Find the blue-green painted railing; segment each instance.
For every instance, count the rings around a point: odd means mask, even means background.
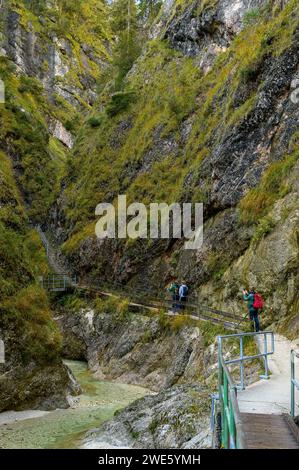
[[[241,449],[245,448],[245,438],[242,429],[241,417],[237,397],[238,390],[245,388],[244,375],[244,362],[255,359],[260,358],[264,359],[265,373],[262,378],[269,378],[268,367],[268,356],[274,353],[274,336],[273,332],[261,332],[259,333],[244,333],[221,336],[218,337],[218,352],[219,374],[219,382],[218,386],[221,417],[221,434],[222,447],[228,449]],[[265,350],[255,355],[248,356],[244,355],[244,337],[258,337],[263,335],[264,339],[263,345]],[[239,339],[239,347],[240,353],[238,358],[234,359],[225,360],[223,356],[223,341],[235,338]],[[228,367],[231,364],[240,364],[240,384],[234,383]],[[271,341],[271,346],[270,351],[268,348],[268,336]]]
[[[296,358],[299,359],[299,352],[292,350],[291,353],[291,414],[293,418],[296,416],[296,390],[298,390],[299,392],[299,381],[296,377],[296,371],[295,362]]]
[[[221,357],[219,365],[219,394],[221,410],[221,428],[222,432],[221,436],[222,446],[227,449],[240,449],[245,448],[244,438],[241,425],[241,418],[237,398],[237,389],[231,378],[230,374],[227,367],[222,358]]]

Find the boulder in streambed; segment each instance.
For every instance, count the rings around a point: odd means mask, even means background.
[[[154,449],[174,449],[183,448],[188,449],[209,448],[211,444],[210,425],[210,396],[206,389],[197,384],[189,385],[176,385],[153,396],[147,396],[134,402],[123,410],[115,414],[114,418],[88,433],[84,441],[83,448],[90,449],[125,448]]]

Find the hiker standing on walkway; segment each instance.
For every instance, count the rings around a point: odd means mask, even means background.
[[[261,297],[258,293],[256,293],[254,288],[250,288],[250,289],[249,293],[247,290],[243,290],[243,299],[248,303],[248,307],[250,319],[255,325],[255,331],[258,332],[260,331],[259,312],[263,307],[263,301]]]
[[[182,283],[179,289],[179,296],[180,306],[181,310],[185,310],[187,301],[188,293],[188,288],[185,281],[182,281]]]
[[[173,303],[172,306],[173,310],[176,311],[179,298],[179,287],[180,287],[176,279],[171,284],[167,290],[172,296]]]

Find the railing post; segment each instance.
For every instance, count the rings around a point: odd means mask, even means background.
[[[265,376],[268,380],[269,376],[268,359],[267,350],[267,334],[264,334],[264,343],[265,365]]]
[[[227,450],[229,447],[229,432],[227,416],[228,404],[228,379],[226,373],[224,373],[223,379],[223,421],[222,425],[223,437],[223,445]]]
[[[230,419],[229,426],[229,431],[230,429],[229,436],[230,448],[236,449],[236,432],[234,415],[232,406],[231,401],[230,399],[229,401],[229,421]],[[230,389],[230,393],[232,392]]]
[[[295,373],[295,364],[293,351],[291,351],[291,415],[294,419],[295,415]]]
[[[222,354],[222,342],[221,337],[217,337],[218,343],[218,366],[219,372],[218,379],[219,397],[220,401],[221,417],[221,444],[225,447],[224,433],[225,419],[225,415],[224,394],[224,370],[223,370],[221,358]]]
[[[248,333],[234,334],[222,336],[218,336],[218,340],[219,384],[219,395],[221,403],[222,447],[227,448],[246,448],[246,440],[242,430],[242,421],[237,399],[237,390],[241,388],[245,390],[245,361],[261,358],[265,359],[265,374],[264,378],[269,378],[269,372],[267,359],[268,355],[274,354],[274,336],[273,332],[264,332],[262,333]],[[224,359],[222,348],[222,340],[231,338],[239,338],[239,347],[240,353],[238,359]],[[254,355],[246,355],[244,348],[244,337],[255,337],[257,334],[261,340],[264,335],[264,351],[262,351],[259,342],[259,353]],[[237,386],[233,381],[228,365],[240,363],[240,382]],[[272,350],[268,352],[268,347],[267,340],[270,333],[272,341]],[[299,391],[299,380],[297,383],[296,378],[292,382]],[[295,377],[295,370],[291,372]],[[290,393],[295,394],[293,388]]]
[[[264,345],[263,358],[265,370],[265,374],[260,376],[263,379],[268,379],[270,378],[269,374],[268,359],[268,353],[267,336],[267,332],[263,333],[264,339]],[[273,343],[272,344],[273,346]]]
[[[241,390],[243,390],[245,389],[244,378],[244,364],[243,360],[244,356],[244,349],[243,338],[244,337],[240,336],[240,360],[241,358],[240,367],[240,382]]]

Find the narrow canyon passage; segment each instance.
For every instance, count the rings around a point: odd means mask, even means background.
[[[65,410],[57,410],[38,414],[36,411],[16,412],[17,413],[6,412],[0,414],[0,448],[26,449],[31,448],[37,449],[56,448],[79,448],[83,437],[88,430],[98,426],[106,420],[111,418],[116,411],[123,408],[135,400],[146,395],[150,392],[143,388],[130,385],[99,381],[94,378],[84,362],[66,361],[66,363],[72,370],[83,391],[82,395],[76,398],[73,407]]]

